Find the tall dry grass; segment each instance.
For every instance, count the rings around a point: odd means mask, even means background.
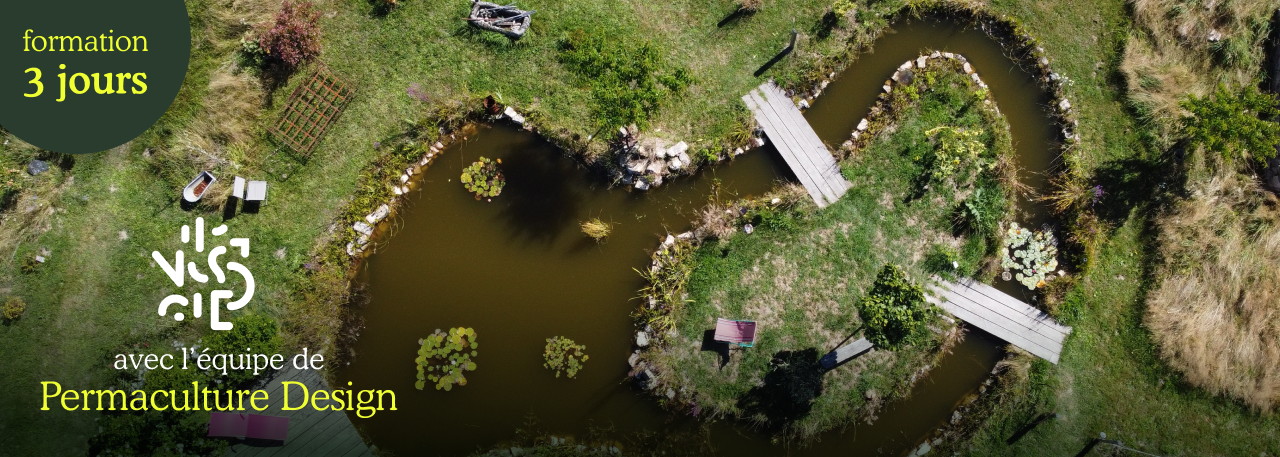
[[[1267,195],[1253,182],[1230,170],[1203,181],[1194,187],[1192,197],[1179,203],[1161,223],[1159,239],[1164,260],[1157,273],[1158,284],[1148,298],[1146,322],[1165,359],[1191,382],[1212,392],[1236,398],[1260,411],[1270,412],[1280,403],[1280,215],[1274,198]]]
[[[1130,0],[1138,33],[1127,41],[1120,69],[1126,78],[1130,100],[1146,121],[1150,122],[1163,146],[1171,145],[1178,137],[1178,121],[1184,113],[1178,103],[1188,95],[1204,96],[1220,83],[1234,89],[1253,82],[1259,73],[1262,57],[1262,42],[1266,37],[1270,15],[1277,6],[1274,0]]]

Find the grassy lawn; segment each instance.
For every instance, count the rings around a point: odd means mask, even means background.
[[[990,133],[1008,128],[1001,118],[988,118],[970,80],[957,70],[932,68],[898,91],[905,109],[884,130],[888,132],[841,164],[845,175],[853,185],[846,195],[822,211],[807,203],[797,210],[775,209],[781,216],[762,216],[754,233],[705,242],[693,254],[687,304],[675,315],[678,336],[668,338],[652,360],[679,385],[695,392],[691,402],[713,412],[757,420],[761,418],[739,403],[764,376],[776,352],[817,348],[817,355],[825,354],[859,331],[861,324],[855,302],[867,292],[884,264],[899,264],[917,283],[927,277],[926,256],[938,246],[959,254],[964,272],[973,273],[989,251],[983,236],[955,236],[955,209],[974,189],[970,186],[934,181],[928,190],[921,190],[921,176],[927,174],[934,144],[926,132],[942,125],[983,131],[980,142],[988,149],[983,157],[993,158],[997,151],[1010,151],[1007,130],[1002,136]],[[812,404],[812,412],[790,425],[791,431],[805,435],[831,428],[879,408],[879,402],[906,394],[917,369],[936,358],[944,337],[931,333],[928,337],[894,351],[877,350],[823,376],[823,392]],[[756,347],[734,351],[722,367],[719,353],[699,349],[705,334],[718,317],[755,320],[759,324]],[[1004,192],[992,173],[981,173],[975,185],[997,195]],[[930,325],[941,331],[950,328],[939,319]],[[922,89],[925,80],[934,80],[933,89]]]
[[[107,363],[114,353],[194,342],[208,329],[154,316],[160,298],[174,292],[149,255],[178,249],[177,229],[198,216],[221,223],[221,208],[206,206],[187,213],[172,204],[185,180],[206,167],[226,181],[234,174],[271,181],[270,200],[261,213],[226,220],[232,234],[254,240],[248,265],[259,287],[250,310],[280,318],[293,341],[331,346],[336,328],[307,319],[337,315],[328,287],[342,282],[341,264],[322,275],[307,275],[301,269],[335,233],[329,229],[360,196],[388,192],[384,183],[365,178],[388,152],[378,146],[436,110],[465,111],[491,93],[529,113],[529,119],[576,150],[598,155],[605,143],[586,139],[601,132],[589,81],[561,63],[559,38],[579,29],[623,43],[650,43],[666,68],[686,68],[694,80],[682,93],[664,98],[647,134],[688,141],[695,149],[733,147],[720,141],[743,126],[738,97],[769,76],[792,86],[825,74],[882,28],[906,1],[855,1],[856,25],[841,25],[824,39],[820,19],[830,3],[810,0],[769,3],[757,13],[717,27],[738,5],[731,1],[618,2],[521,0],[520,7],[538,10],[531,33],[517,44],[465,27],[466,2],[409,0],[383,18],[364,0],[320,0],[324,64],[349,80],[360,93],[305,165],[279,154],[264,132],[300,77],[271,92],[234,66],[240,34],[278,9],[278,2],[189,0],[194,37],[191,70],[179,98],[160,122],[135,142],[107,152],[76,157],[74,167],[31,177],[14,170],[39,153],[15,141],[0,147],[0,161],[18,188],[0,215],[0,254],[11,260],[0,267],[0,295],[23,297],[29,306],[23,318],[0,326],[1,382],[7,389],[0,399],[0,447],[14,454],[79,454],[97,429],[95,414],[38,412],[39,381],[58,380],[67,388],[108,388],[117,376]],[[755,234],[704,247],[697,259],[708,266],[689,284],[697,317],[680,329],[682,337],[699,341],[713,316],[754,317],[764,324],[760,347],[734,355],[731,365],[742,373],[761,373],[773,347],[829,349],[858,327],[853,303],[885,262],[901,263],[918,278],[922,256],[934,242],[956,245],[971,269],[985,249],[979,243],[952,238],[947,210],[958,196],[932,190],[921,201],[902,202],[921,169],[910,156],[928,145],[921,132],[937,124],[975,125],[975,120],[926,94],[923,105],[844,167],[856,188],[825,212],[799,217],[804,236],[762,227]],[[1151,261],[1146,214],[1138,211],[1121,221],[1066,302],[1064,317],[1075,329],[1058,366],[1036,364],[1030,382],[981,427],[967,446],[971,454],[1042,454],[1045,450],[1076,450],[1099,431],[1148,451],[1169,454],[1280,454],[1280,421],[1187,386],[1162,363],[1141,321]],[[1016,19],[1043,44],[1055,70],[1072,80],[1065,90],[1079,115],[1081,142],[1065,161],[1085,176],[1104,169],[1130,184],[1142,178],[1124,164],[1154,162],[1153,134],[1127,109],[1119,69],[1133,26],[1124,0],[1069,2],[992,0],[985,7]],[[886,394],[902,391],[899,379],[927,355],[928,344],[899,354],[877,353],[840,369],[815,407],[814,428],[841,421],[861,407],[867,388]],[[754,379],[743,374],[702,401],[728,409]],[[751,74],[783,46],[793,28],[803,33],[799,50],[759,78]],[[690,384],[712,385],[711,354],[689,350]],[[1010,447],[1003,439],[1045,409],[1063,414]],[[781,287],[765,279],[812,270],[793,284],[839,284],[838,288]],[[47,251],[48,262],[23,273],[23,262]],[[767,303],[780,306],[780,313],[753,315]],[[423,96],[416,98],[407,91],[415,83]],[[758,267],[744,279],[736,273]]]

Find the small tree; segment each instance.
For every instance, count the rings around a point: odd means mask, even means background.
[[[927,320],[936,313],[936,309],[925,301],[923,289],[919,286],[910,282],[900,268],[889,263],[880,272],[869,294],[863,297],[858,303],[859,313],[866,327],[866,338],[877,346],[888,349],[898,348],[913,335]]]
[[[318,22],[321,15],[310,1],[295,2],[286,0],[268,28],[261,32],[258,39],[258,46],[268,59],[282,63],[290,70],[317,56],[321,50]]]
[[[1263,93],[1253,86],[1248,86],[1233,95],[1225,86],[1220,85],[1211,96],[1187,98],[1181,105],[1191,114],[1183,118],[1189,141],[1194,146],[1201,146],[1209,151],[1218,153],[1229,162],[1241,157],[1250,157],[1263,164],[1276,155],[1276,147],[1280,140],[1280,123],[1272,121],[1280,114],[1280,105],[1275,96]]]

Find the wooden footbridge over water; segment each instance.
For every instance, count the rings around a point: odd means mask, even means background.
[[[1034,355],[1057,364],[1066,336],[1070,334],[1072,328],[1057,323],[1051,316],[988,285],[969,279],[953,282],[934,278],[934,284],[928,285],[927,299],[956,317]]]
[[[838,200],[851,186],[843,177],[834,158],[788,96],[772,82],[767,82],[742,97],[769,139],[819,207],[824,207]]]

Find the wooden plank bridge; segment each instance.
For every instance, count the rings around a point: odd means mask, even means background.
[[[970,279],[954,282],[934,278],[934,284],[928,285],[927,299],[956,317],[1034,355],[1045,359],[1055,364],[1058,362],[1064,340],[1071,331],[1070,327],[1059,324],[1049,315],[990,286]]]
[[[282,381],[294,381],[302,383],[311,391],[319,389],[330,390],[320,372],[313,370],[299,370],[290,366],[280,372],[264,386],[273,402],[262,414],[284,416],[290,418],[288,436],[283,445],[261,446],[243,442],[237,442],[228,448],[226,456],[310,456],[314,455],[347,456],[373,456],[374,452],[364,441],[345,412],[328,410],[320,411],[307,407],[291,411],[282,411],[284,394]],[[299,405],[307,402],[301,389],[292,384],[289,390],[289,405]]]
[[[773,82],[767,82],[742,97],[769,139],[819,207],[824,207],[838,200],[851,186],[843,177],[834,158],[792,101]]]

